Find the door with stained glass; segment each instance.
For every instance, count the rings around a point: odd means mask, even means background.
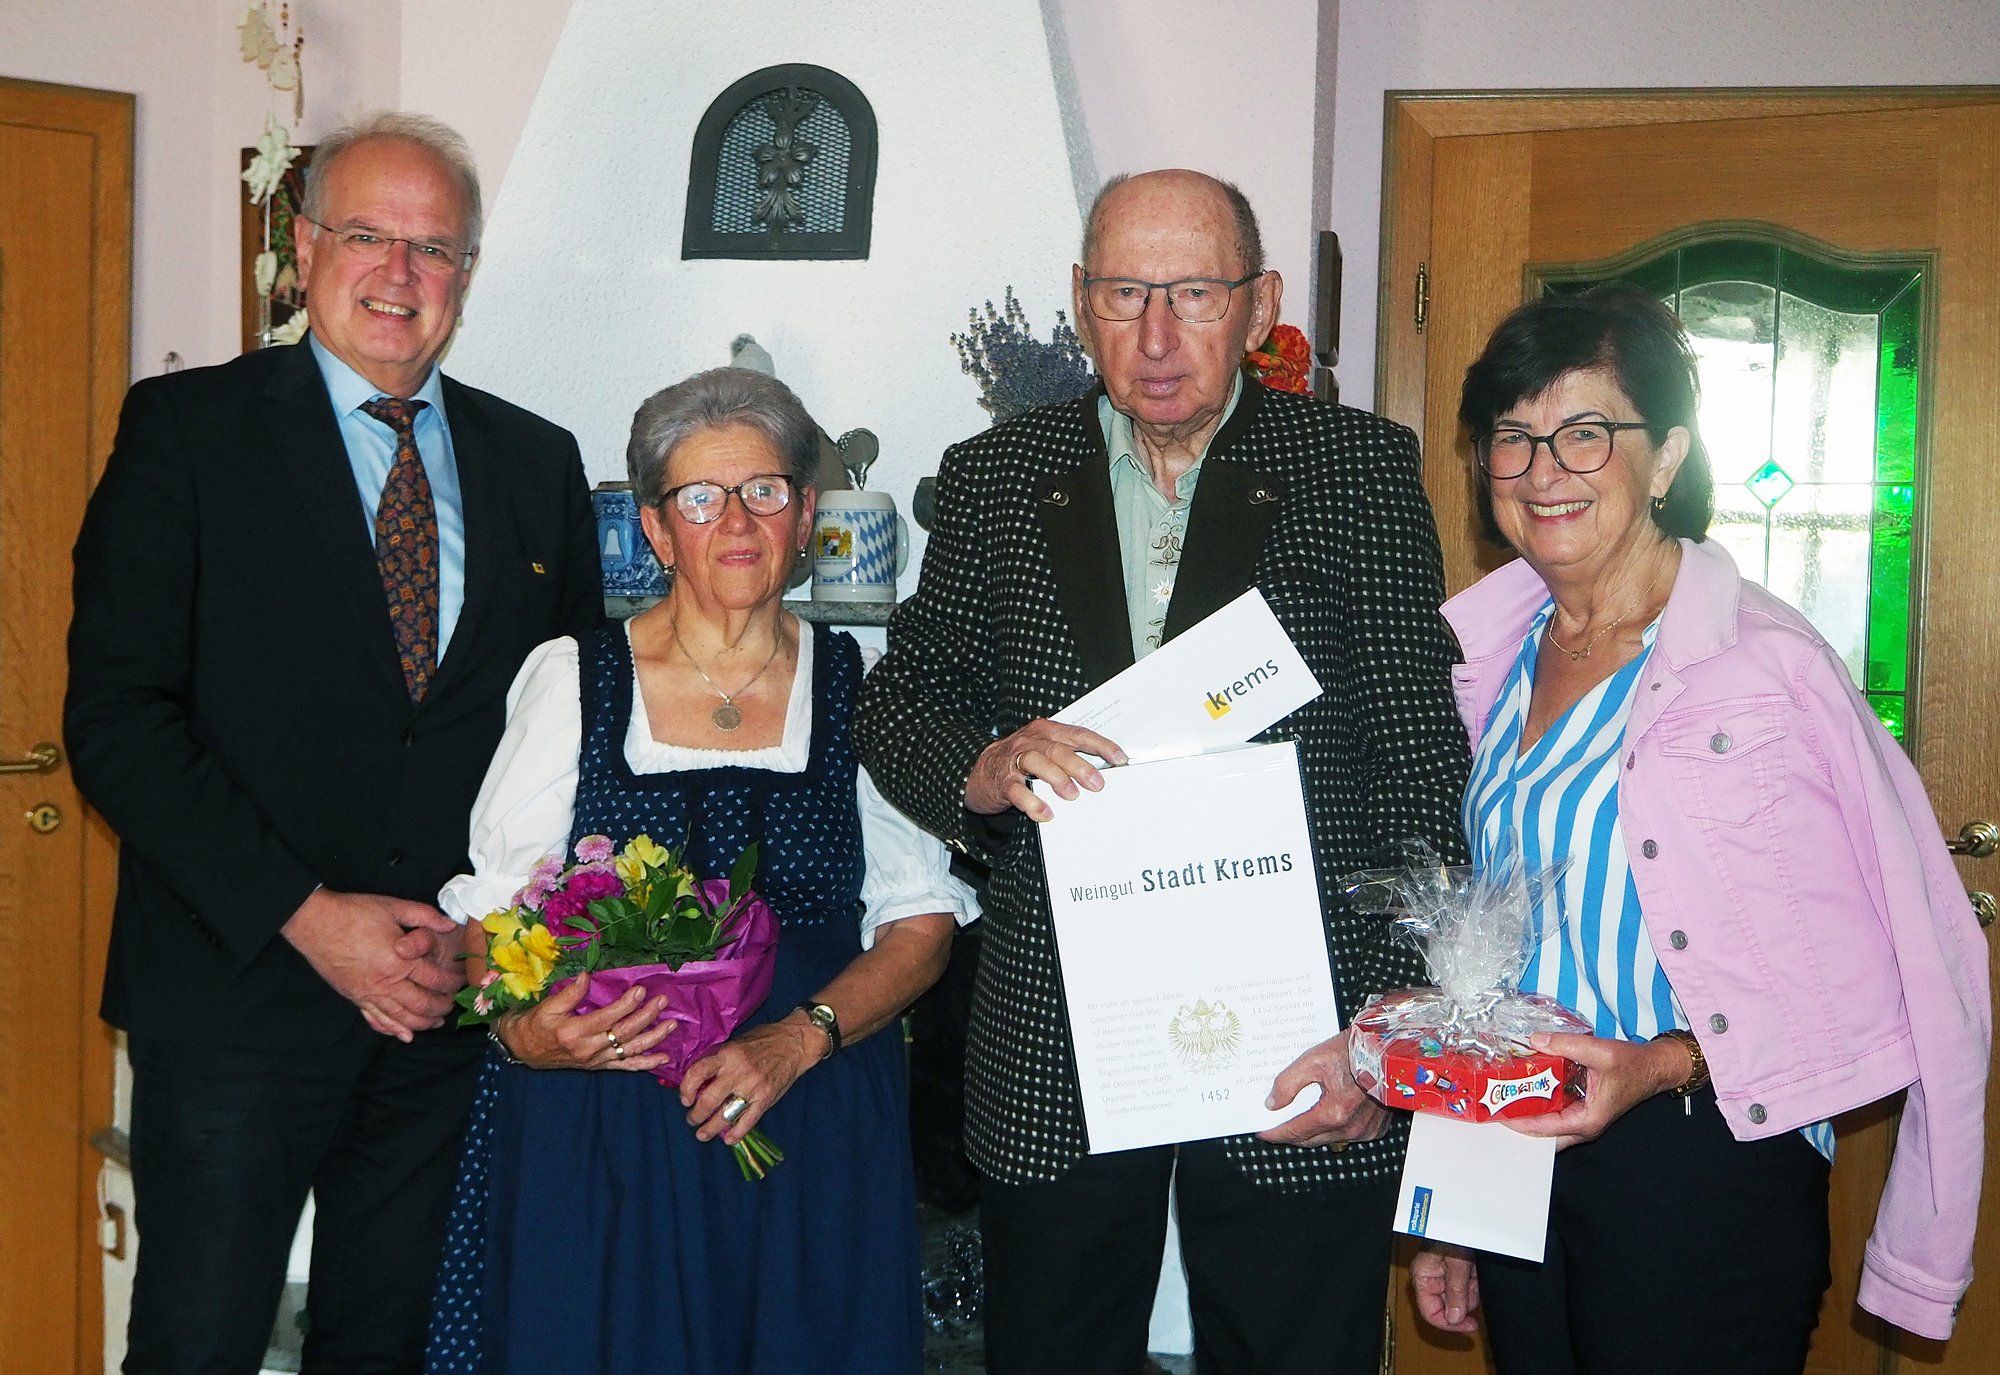
[[[1744,571],[1805,611],[1919,765],[1945,830],[2000,811],[2000,643],[1988,609],[2000,577],[1989,460],[2000,418],[2000,91],[1653,92],[1391,98],[1377,406],[1423,435],[1426,475],[1454,592],[1508,556],[1478,532],[1467,443],[1455,420],[1459,379],[1500,316],[1527,297],[1614,277],[1639,283],[1676,307],[1694,338],[1705,389],[1701,422],[1718,483],[1714,535]],[[1974,1283],[1950,1344],[1927,1343],[1881,1325],[1854,1306],[1859,1267],[1893,1143],[1894,1103],[1843,1118],[1833,1184],[1834,1272],[1808,1368],[1815,1375],[1986,1371],[2000,1342],[2000,1183],[1994,1167],[2000,1096],[1988,1085],[1989,1165]],[[1429,1333],[1415,1318],[1397,1275],[1394,1370],[1409,1375],[1478,1371],[1486,1365],[1479,1346]],[[2000,872],[1961,869],[1968,888],[2000,888]]]

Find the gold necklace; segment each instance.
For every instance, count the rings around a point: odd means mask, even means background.
[[[711,722],[717,730],[732,732],[740,728],[743,719],[741,711],[733,704],[733,697],[745,693],[758,682],[774,660],[783,639],[782,633],[774,628],[774,643],[770,654],[753,676],[732,693],[722,690],[694,658],[679,635],[677,625],[670,619],[670,631],[678,648],[703,681],[722,698],[722,704],[711,711]]]
[[[1648,587],[1645,597],[1638,603],[1600,629],[1581,649],[1573,650],[1561,643],[1554,633],[1555,616],[1552,612],[1544,637],[1548,643],[1572,662],[1579,662],[1589,657],[1597,643],[1638,610],[1649,604],[1653,593],[1657,591],[1659,581],[1666,571],[1664,567]]]
[[[1553,630],[1554,620],[1553,615],[1545,632],[1545,638],[1551,646],[1564,655],[1572,662],[1579,662],[1589,657],[1596,644],[1631,615],[1629,611],[1607,624],[1588,641],[1581,649],[1573,650],[1562,644],[1555,635]]]

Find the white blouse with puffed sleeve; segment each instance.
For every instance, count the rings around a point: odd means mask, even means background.
[[[473,872],[450,879],[438,897],[441,910],[463,923],[508,906],[538,860],[564,853],[572,826],[582,728],[579,692],[580,656],[577,640],[566,637],[544,643],[530,654],[509,690],[505,731],[474,805],[469,830]],[[862,889],[861,945],[872,947],[875,930],[887,923],[923,913],[950,912],[961,926],[979,916],[971,890],[949,872],[947,850],[883,798],[864,767],[856,771],[865,871]],[[636,679],[624,748],[628,765],[639,774],[733,766],[801,774],[810,759],[814,636],[803,626],[781,742],[768,748],[734,751],[677,746],[655,740]]]

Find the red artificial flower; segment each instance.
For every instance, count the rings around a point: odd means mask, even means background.
[[[1306,336],[1295,326],[1280,324],[1275,327],[1263,345],[1245,355],[1244,368],[1250,377],[1273,389],[1311,395],[1312,355]]]

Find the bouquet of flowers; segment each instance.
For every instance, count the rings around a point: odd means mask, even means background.
[[[670,850],[641,833],[619,852],[605,835],[584,836],[575,847],[576,862],[565,868],[558,854],[539,862],[509,907],[480,920],[488,938],[485,971],[460,992],[461,1024],[488,1022],[509,1011],[530,1007],[578,976],[590,975],[588,992],[575,1010],[578,1016],[611,1004],[636,985],[669,1001],[662,1015],[679,1026],[657,1051],[669,1058],[651,1072],[666,1086],[678,1086],[690,1066],[722,1045],[764,1001],[772,980],[778,921],[768,905],[749,887],[758,859],[754,843],[743,853],[729,879],[698,879],[683,862],[684,847]],[[753,1130],[732,1147],[745,1178],[761,1178],[784,1156],[760,1130]]]
[[[1312,354],[1309,342],[1301,330],[1292,325],[1280,324],[1275,326],[1263,345],[1245,355],[1243,369],[1249,377],[1273,389],[1311,395]]]
[[[1357,1084],[1383,1104],[1475,1121],[1557,1112],[1582,1097],[1583,1070],[1565,1058],[1533,1051],[1528,1038],[1536,1032],[1588,1032],[1592,1029],[1577,1014],[1546,995],[1519,992],[1518,984],[1536,947],[1556,927],[1554,889],[1569,861],[1533,873],[1511,862],[1477,875],[1467,866],[1446,866],[1421,841],[1409,843],[1407,867],[1349,875],[1342,888],[1360,910],[1393,913],[1396,926],[1419,941],[1434,987],[1393,990],[1369,1002],[1353,1019],[1349,1041],[1350,1062]]]

